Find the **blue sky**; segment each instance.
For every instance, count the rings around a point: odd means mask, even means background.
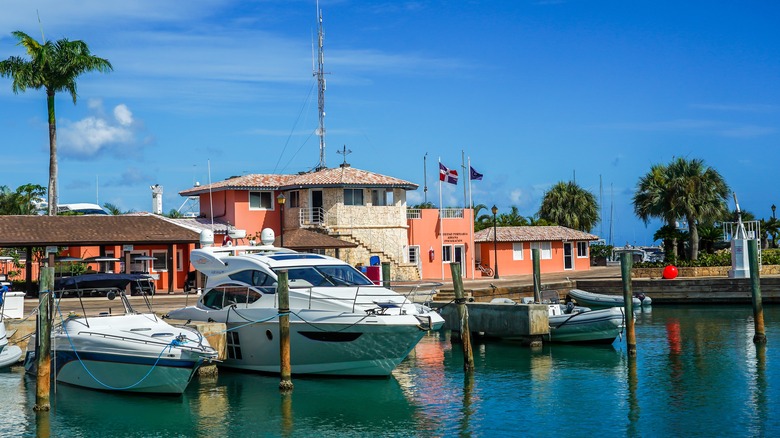
[[[458,169],[463,152],[485,179],[473,183],[473,202],[498,206],[501,213],[516,205],[525,217],[537,212],[543,192],[557,182],[573,179],[601,199],[605,220],[592,231],[608,238],[611,219],[614,244],[650,244],[658,222],[646,226],[633,215],[630,201],[638,180],[654,163],[667,163],[677,156],[702,159],[721,173],[738,196],[742,208],[767,219],[777,198],[780,128],[780,4],[773,2],[573,1],[557,0],[475,1],[322,1],[325,35],[327,165],[334,168],[344,160],[336,151],[346,146],[351,166],[409,180],[421,186],[407,198],[410,205],[423,201],[424,156],[427,152],[428,200],[438,204],[437,160]],[[150,211],[152,184],[164,186],[163,208],[166,212],[185,201],[177,193],[199,182],[215,181],[247,173],[294,173],[311,169],[318,163],[316,88],[312,74],[312,40],[316,32],[315,1],[208,0],[115,2],[80,0],[77,8],[64,1],[3,0],[0,18],[0,59],[24,54],[10,34],[17,29],[41,39],[37,9],[46,39],[80,39],[115,66],[112,74],[88,74],[79,79],[79,102],[74,106],[66,94],[56,100],[60,156],[60,202],[110,202],[125,210]],[[0,78],[0,146],[3,168],[0,184],[14,189],[25,182],[47,186],[48,156],[45,97],[42,90],[13,95],[9,78]],[[444,206],[463,206],[463,185],[444,186]]]

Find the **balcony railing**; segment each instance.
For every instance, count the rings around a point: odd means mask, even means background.
[[[422,216],[421,209],[407,209],[407,214],[406,212],[407,219],[421,219]]]
[[[326,216],[323,208],[318,207],[316,208],[299,208],[299,222],[301,227],[312,226],[321,226],[325,224],[326,220]]]
[[[458,209],[447,208],[439,210],[441,219],[464,219],[464,209]]]

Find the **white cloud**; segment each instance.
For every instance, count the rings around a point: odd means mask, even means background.
[[[131,112],[127,106],[123,104],[117,105],[113,110],[113,120],[105,116],[101,102],[97,99],[88,101],[89,110],[94,114],[75,122],[64,121],[59,129],[60,151],[63,156],[83,159],[93,157],[114,147],[131,145],[135,143],[135,137],[134,128],[136,124]]]
[[[130,126],[133,122],[133,117],[132,113],[126,105],[121,104],[114,107],[114,116],[121,126]]]

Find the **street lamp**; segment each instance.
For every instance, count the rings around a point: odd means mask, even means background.
[[[496,227],[497,222],[496,217],[498,209],[494,204],[491,210],[493,215],[494,223],[494,231],[493,235],[494,245],[494,279],[499,279],[498,267],[497,252],[497,225]]]
[[[280,247],[284,247],[284,207],[286,200],[286,198],[282,192],[277,197],[277,201],[280,207]]]
[[[774,204],[771,205],[772,215],[773,219],[777,218],[776,217],[775,213],[776,211],[776,205]]]

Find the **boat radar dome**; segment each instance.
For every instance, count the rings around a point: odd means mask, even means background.
[[[202,248],[213,246],[214,242],[214,235],[213,231],[209,230],[203,230],[200,232],[200,236],[199,238],[200,244]]]
[[[263,245],[272,245],[275,239],[275,234],[273,230],[269,228],[264,228],[261,232],[260,240]]]

